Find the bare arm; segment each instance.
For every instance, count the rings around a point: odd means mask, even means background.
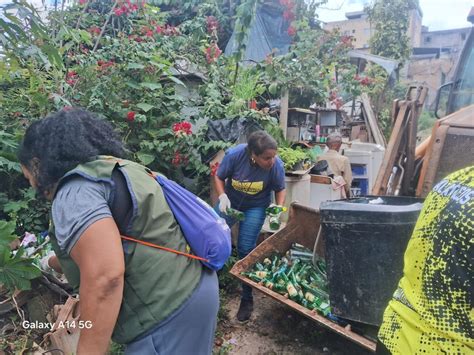
[[[215,177],[215,184],[217,195],[218,196],[219,196],[224,193],[225,193],[225,185],[224,181],[220,179],[216,174]]]
[[[125,270],[123,251],[119,232],[115,223],[112,218],[104,218],[94,223],[87,228],[71,251],[71,256],[79,267],[81,275],[80,282],[80,302],[81,320],[91,321],[92,325],[90,329],[82,328],[77,351],[77,354],[106,354],[113,329],[116,323],[123,295],[124,277],[124,268]]]
[[[283,206],[285,201],[286,193],[286,189],[284,189],[278,192],[275,192],[275,201],[277,205]]]

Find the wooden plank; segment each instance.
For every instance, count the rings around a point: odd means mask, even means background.
[[[397,156],[403,134],[403,130],[407,114],[409,114],[409,102],[404,101],[401,107],[389,140],[379,172],[372,191],[372,195],[385,195],[387,188],[387,184],[394,164]]]
[[[433,143],[429,156],[423,163],[423,169],[426,163],[426,170],[423,175],[423,179],[420,193],[420,197],[426,197],[431,190],[436,174],[446,138],[447,132],[450,126],[446,125],[440,125],[436,131],[436,135],[434,136]]]
[[[373,136],[375,143],[380,145],[384,147],[386,146],[386,142],[378,124],[377,119],[372,109],[369,97],[366,93],[361,94],[362,105],[366,117],[369,124],[370,130]]]
[[[327,176],[319,175],[315,175],[311,174],[310,177],[311,180],[310,181],[311,183],[328,184],[330,185],[331,183],[331,178]]]
[[[412,196],[414,191],[412,191],[412,185],[415,167],[415,157],[417,133],[418,119],[421,113],[425,100],[427,96],[428,88],[420,85],[417,89],[417,93],[415,101],[412,102],[411,109],[411,113],[409,118],[408,127],[407,138],[405,171],[402,183],[402,195],[407,195]]]

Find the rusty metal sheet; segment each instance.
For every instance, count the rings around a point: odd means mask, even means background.
[[[319,211],[315,209],[295,203],[290,206],[290,216],[289,221],[286,227],[261,243],[248,255],[243,259],[237,262],[230,271],[232,275],[259,291],[284,304],[301,314],[321,325],[363,347],[375,353],[376,342],[352,331],[349,327],[343,327],[281,295],[245,277],[241,273],[249,270],[257,261],[261,261],[274,253],[283,253],[290,249],[292,243],[299,243],[313,250],[318,233],[320,224],[320,218]],[[323,256],[324,248],[320,242],[316,249],[318,254]]]

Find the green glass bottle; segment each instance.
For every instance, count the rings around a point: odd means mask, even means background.
[[[271,230],[277,230],[279,229],[281,225],[280,216],[278,215],[271,215],[269,219],[269,226]]]
[[[329,298],[329,297],[328,293],[317,288],[313,287],[310,286],[307,282],[303,281],[300,284],[305,290],[317,296],[323,300],[328,300]]]
[[[234,219],[239,221],[243,221],[245,218],[245,217],[244,213],[235,209],[231,208],[227,208],[226,213],[228,216]]]
[[[281,276],[284,281],[286,285],[286,289],[288,293],[289,298],[297,302],[300,301],[300,297],[299,296],[298,291],[293,284],[288,278],[286,274],[283,273]]]
[[[276,215],[287,211],[287,208],[283,206],[276,206],[278,205],[274,206],[267,207],[265,211],[267,215]]]

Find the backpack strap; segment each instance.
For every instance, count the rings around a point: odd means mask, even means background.
[[[122,239],[159,249],[185,256],[189,258],[196,259],[201,261],[208,262],[207,259],[194,255],[158,245],[127,236],[127,231],[132,215],[132,201],[125,177],[118,167],[113,170],[112,179],[115,185],[115,189],[113,203],[109,206],[113,218],[118,227]],[[154,174],[147,169],[147,173],[154,179]]]

